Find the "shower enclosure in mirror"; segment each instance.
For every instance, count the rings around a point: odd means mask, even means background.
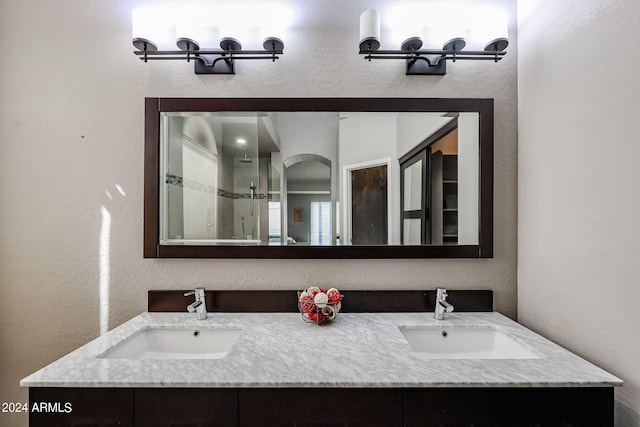
[[[260,139],[263,150],[271,150],[276,147],[266,147],[266,140],[260,136],[262,122],[256,113],[227,115],[223,113],[179,113],[170,112],[161,114],[161,147],[160,240],[160,244],[261,244],[260,212],[263,207],[259,200],[269,200],[269,193],[259,191],[261,170],[258,144]]]
[[[145,257],[352,258],[491,257],[493,248],[492,202],[493,198],[493,100],[483,99],[329,99],[213,99],[147,98],[146,103],[145,154]]]

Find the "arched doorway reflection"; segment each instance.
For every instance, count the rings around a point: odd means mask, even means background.
[[[336,229],[336,206],[332,199],[332,184],[331,161],[323,156],[312,154],[300,154],[289,158],[283,162],[284,168],[283,192],[286,196],[283,201],[283,222],[282,227],[286,232],[282,235],[286,237],[286,244],[293,245],[332,245],[336,244],[338,233]]]

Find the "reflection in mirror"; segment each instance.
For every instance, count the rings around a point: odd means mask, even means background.
[[[258,147],[260,118],[256,114],[226,116],[226,115],[167,113],[162,115],[162,150],[163,184],[161,194],[161,244],[227,244],[231,243],[260,244],[260,211],[266,209],[260,202],[261,195],[258,190],[260,166]]]
[[[346,175],[346,181],[348,188],[345,199],[347,210],[346,216],[350,221],[346,226],[345,241],[354,245],[386,245],[389,241],[389,231],[390,225],[388,207],[389,189],[388,185],[389,177],[389,164],[369,164],[365,166],[352,169]]]
[[[403,211],[403,244],[409,244],[418,245],[422,243],[422,227],[423,217],[422,213],[423,207],[422,185],[423,177],[423,160],[420,158],[405,168],[403,177],[404,189],[403,198],[404,196]]]
[[[400,158],[402,198],[403,213],[403,244],[453,245],[457,244],[474,245],[478,243],[479,145],[479,119],[477,113],[455,113],[433,118],[434,131],[419,144],[412,148],[409,153]]]
[[[479,140],[478,113],[458,113],[260,112],[167,113],[161,114],[162,130],[161,244],[242,245],[423,245],[478,244]],[[342,170],[340,186],[336,170]]]
[[[147,104],[145,183],[145,256],[151,256],[278,257],[479,257],[492,256],[492,207],[493,105],[491,100],[351,99],[148,99]],[[404,248],[389,251],[385,247]]]
[[[307,245],[335,245],[339,237],[338,233],[334,232],[336,223],[331,190],[331,161],[323,157],[314,155],[299,155],[291,158],[285,162],[286,187],[286,226],[286,244]]]

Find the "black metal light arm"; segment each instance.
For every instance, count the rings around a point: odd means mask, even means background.
[[[225,49],[200,49],[196,46],[191,45],[187,50],[156,50],[151,46],[143,43],[142,48],[132,52],[145,62],[157,60],[185,60],[190,63],[192,59],[194,63],[194,72],[197,74],[235,74],[234,63],[237,60],[270,60],[274,63],[283,53],[283,43],[277,39],[267,39],[264,44],[265,50],[242,50],[238,43]]]
[[[205,50],[198,50],[184,51],[178,50],[156,51],[133,51],[135,55],[141,56],[140,60],[161,60],[165,59],[174,60],[187,60],[187,57],[196,57],[200,55],[219,55],[223,56],[227,55],[232,56],[236,59],[272,59],[274,55],[278,55],[283,54],[283,50],[271,50],[267,51],[263,50],[224,51],[219,49]]]
[[[456,22],[452,20],[447,28],[441,28],[433,33],[440,33],[444,41],[439,49],[422,49],[423,41],[420,35],[424,30],[417,28],[411,29],[415,35],[404,40],[400,46],[400,50],[380,50],[381,22],[380,13],[375,9],[366,9],[360,16],[360,31],[359,52],[369,62],[374,59],[395,59],[406,60],[406,75],[446,75],[446,65],[448,60],[454,62],[458,60],[490,60],[497,62],[504,58],[509,42],[506,16],[498,10],[491,9],[492,13],[489,20],[483,18],[473,24],[475,29],[478,25],[485,30],[481,31],[487,38],[483,50],[465,50],[467,30],[464,17]],[[418,5],[403,12],[408,19],[409,13],[419,14],[429,10],[428,16],[437,20],[438,13],[443,17],[442,22],[448,22],[456,13],[455,6],[443,4],[439,7],[423,9]],[[438,37],[431,34],[428,39],[433,44]]]
[[[498,63],[506,54],[506,43],[501,41],[488,45],[486,50],[461,50],[451,49],[447,50],[425,49],[413,49],[408,42],[409,48],[397,50],[380,50],[375,48],[376,46],[366,42],[361,44],[359,54],[364,55],[364,59],[370,61],[374,59],[396,59],[405,60],[407,64],[406,75],[442,75],[446,74],[446,61],[450,59],[453,63],[458,60],[491,60]]]

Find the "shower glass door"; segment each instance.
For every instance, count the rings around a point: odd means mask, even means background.
[[[267,215],[268,209],[266,190],[261,191],[261,163],[266,176],[268,162],[259,159],[259,118],[256,113],[248,114],[232,114],[162,113],[161,149],[162,163],[161,180],[161,244],[227,244],[253,245],[268,241],[268,232],[265,226],[265,236],[261,236],[260,217],[261,210]]]

